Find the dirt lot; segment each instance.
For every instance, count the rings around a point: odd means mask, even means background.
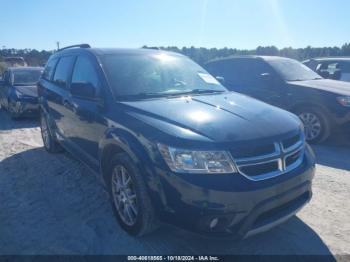
[[[45,152],[42,146],[39,129],[35,121],[27,120],[14,122],[10,120],[6,113],[0,110],[0,255],[9,254],[334,254],[350,254],[350,137],[346,138],[347,132],[337,134],[325,145],[314,147],[318,160],[317,173],[314,182],[314,196],[310,204],[303,209],[295,218],[269,232],[238,242],[200,238],[166,225],[149,236],[138,239],[132,238],[122,231],[114,219],[106,192],[95,176],[80,163],[67,154],[51,155]]]

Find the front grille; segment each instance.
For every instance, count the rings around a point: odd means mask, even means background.
[[[239,172],[246,177],[256,181],[274,177],[290,171],[298,167],[303,162],[304,154],[304,139],[302,134],[301,134],[285,138],[279,142],[271,143],[269,146],[257,147],[257,150],[251,149],[243,151],[243,154],[237,154],[233,155]],[[256,154],[256,152],[265,152],[262,154]],[[246,152],[255,152],[247,155]],[[269,149],[271,150],[262,150],[261,148]]]
[[[284,149],[287,149],[298,143],[298,142],[302,140],[301,139],[300,134],[293,136],[289,138],[282,140],[282,144]]]
[[[272,154],[275,150],[275,148],[274,144],[264,144],[266,145],[262,145],[251,147],[243,146],[236,148],[235,152],[232,152],[233,157],[237,158],[241,158],[256,157],[261,155],[265,155]]]
[[[242,166],[240,169],[243,173],[248,174],[252,177],[261,175],[262,174],[274,172],[277,170],[278,170],[278,164],[276,161],[272,161],[272,162],[263,163],[245,166]]]

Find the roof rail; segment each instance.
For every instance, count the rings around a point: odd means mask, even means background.
[[[80,47],[78,48],[90,48],[92,47],[88,44],[76,44],[78,45],[73,45],[58,49],[58,51],[61,51],[67,49]]]

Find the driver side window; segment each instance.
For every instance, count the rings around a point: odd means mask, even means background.
[[[96,90],[99,86],[99,79],[96,71],[94,66],[90,60],[87,57],[83,56],[79,56],[75,64],[71,82],[72,84],[76,83],[80,83],[91,84]]]

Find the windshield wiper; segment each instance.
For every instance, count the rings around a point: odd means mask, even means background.
[[[226,91],[222,90],[206,89],[192,89],[194,90],[190,90],[181,92],[174,93],[171,95],[178,95],[195,94],[205,94],[218,93],[222,93]]]
[[[117,98],[126,99],[139,99],[148,98],[163,97],[176,96],[194,94],[203,94],[220,93],[224,92],[226,91],[222,90],[202,89],[193,89],[193,90],[174,92],[147,92],[139,93],[134,95],[130,95],[120,96]]]

